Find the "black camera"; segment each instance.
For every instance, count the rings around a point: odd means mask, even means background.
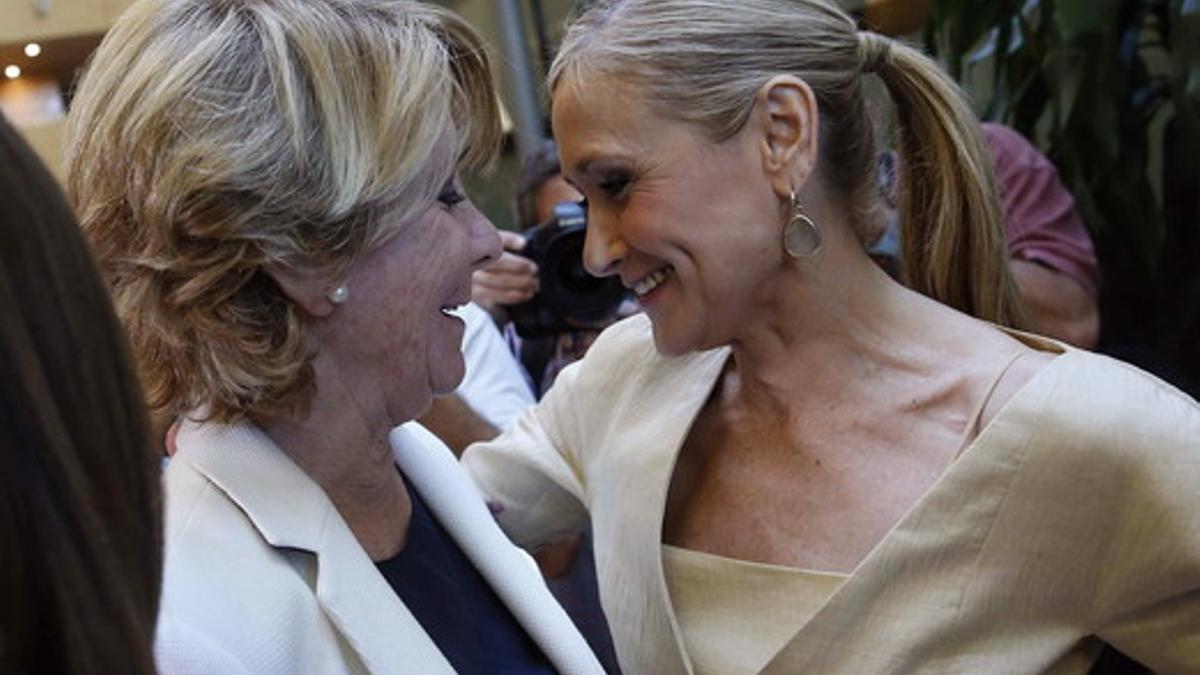
[[[599,327],[611,319],[628,293],[615,276],[600,278],[593,276],[584,268],[582,259],[586,229],[586,211],[581,203],[565,202],[555,206],[553,217],[525,231],[526,246],[519,253],[537,263],[539,267],[540,292],[529,301],[508,307],[509,312],[518,334],[527,339],[563,333],[582,328]]]

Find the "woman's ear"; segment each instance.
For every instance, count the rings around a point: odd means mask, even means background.
[[[274,263],[266,267],[267,274],[272,277],[286,296],[306,313],[317,318],[327,317],[333,312],[335,305],[329,298],[330,292],[334,286],[327,277],[310,273],[279,263]]]
[[[757,94],[754,115],[761,135],[760,148],[764,170],[770,178],[774,189],[781,198],[789,198],[792,191],[798,191],[811,175],[816,164],[818,152],[818,109],[815,95],[805,81],[789,75],[775,76],[762,86]]]

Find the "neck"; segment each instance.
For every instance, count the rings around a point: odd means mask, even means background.
[[[864,396],[889,394],[914,375],[930,382],[965,348],[962,333],[978,327],[976,322],[896,283],[869,259],[846,227],[831,228],[848,234],[841,241],[828,241],[825,249],[812,260],[788,261],[757,320],[732,342],[733,357],[726,391],[741,403],[779,412],[792,411],[809,400],[826,408],[848,398],[862,401]]]
[[[382,560],[393,556],[403,549],[411,508],[411,504],[401,476],[395,466],[388,438],[390,425],[378,415],[373,416],[356,403],[355,396],[335,379],[321,377],[322,368],[317,364],[317,387],[307,415],[282,417],[259,421],[265,433],[311,478],[322,488],[372,560]]]

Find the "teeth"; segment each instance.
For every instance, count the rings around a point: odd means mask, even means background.
[[[642,296],[647,294],[653,290],[666,280],[672,268],[667,267],[652,273],[634,285],[634,290],[637,295]]]

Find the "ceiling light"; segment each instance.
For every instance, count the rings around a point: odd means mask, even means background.
[[[34,42],[32,42],[25,45],[24,50],[25,55],[30,58],[34,58],[40,55],[42,51],[41,45]]]
[[[9,79],[15,79],[19,78],[21,74],[21,70],[19,66],[15,65],[8,65],[4,70],[5,76]]]

